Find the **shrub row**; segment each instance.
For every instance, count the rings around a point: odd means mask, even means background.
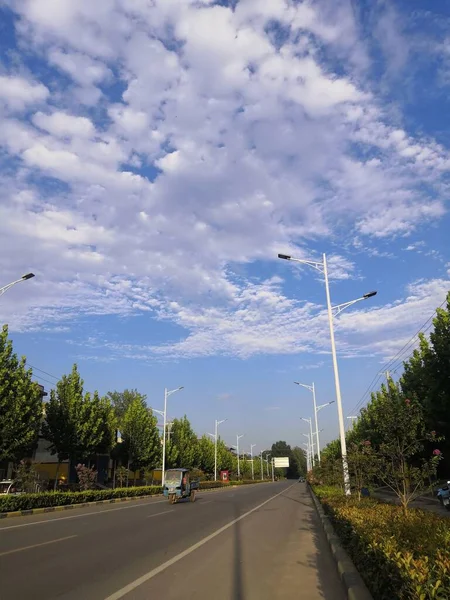
[[[450,520],[433,513],[411,508],[406,515],[399,507],[369,498],[358,501],[354,498],[346,498],[341,491],[318,487],[314,490],[331,520],[342,542],[374,597],[378,600],[442,600],[450,598]]]
[[[113,490],[90,490],[78,492],[48,492],[28,494],[7,495],[0,497],[0,512],[4,512],[61,506],[128,497],[137,497],[157,494],[161,493],[161,486],[146,486],[144,487],[139,487],[117,488]]]
[[[144,486],[140,487],[117,488],[109,490],[91,490],[79,492],[48,492],[29,494],[5,495],[0,497],[0,513],[41,508],[79,504],[91,502],[129,497],[138,497],[158,494],[162,493],[161,486]],[[243,481],[224,483],[226,482],[200,482],[200,489],[209,489],[227,487],[231,485],[241,485],[261,482],[250,480],[248,481]]]

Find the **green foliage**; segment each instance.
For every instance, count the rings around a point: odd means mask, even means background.
[[[128,497],[136,497],[161,494],[161,486],[148,486],[146,487],[139,487],[117,488],[114,490],[90,490],[79,492],[47,492],[35,494],[7,495],[0,497],[0,512],[8,512],[38,508],[62,506],[79,504],[104,500],[118,499]]]
[[[34,509],[35,508],[45,508],[81,504],[88,502],[94,502],[108,500],[116,500],[128,497],[137,497],[161,494],[162,490],[161,486],[144,486],[140,487],[129,487],[117,488],[113,490],[90,490],[78,492],[47,492],[35,494],[5,495],[0,497],[0,513]],[[200,482],[200,489],[213,489],[241,485],[245,485],[257,483],[263,483],[256,481],[241,481],[238,482],[234,481],[228,483],[208,481]]]
[[[334,491],[324,488],[314,488],[317,493],[339,536],[374,597],[378,600],[412,600],[445,599],[450,597],[450,520],[431,513],[413,509],[405,515],[400,507],[382,503],[373,499],[366,499],[360,502],[347,498],[339,491]]]
[[[285,469],[276,469],[276,475],[279,477],[296,478],[306,473],[306,458],[304,452],[298,447],[292,449],[291,446],[284,441],[279,441],[273,444],[270,452],[273,457],[289,457],[289,468]]]
[[[8,339],[8,327],[4,325],[0,334],[0,461],[9,460],[14,461],[19,460],[31,454],[37,443],[42,416],[42,401],[41,390],[37,383],[32,381],[32,370],[26,368],[26,361],[24,356],[19,360],[13,349],[12,341]]]
[[[16,467],[14,475],[14,482],[19,490],[29,493],[39,492],[39,477],[31,461],[21,460]]]
[[[373,482],[376,475],[379,471],[380,467],[383,468],[380,458],[374,450],[369,440],[358,443],[353,442],[348,448],[347,455],[349,471],[352,486],[355,490],[359,499],[361,499],[361,492],[364,487],[369,487]]]
[[[144,406],[139,398],[135,398],[129,405],[124,415],[122,422],[122,446],[131,467],[134,471],[144,468],[153,468],[157,466],[161,459],[161,448],[160,439],[157,427],[157,420],[146,406]]]
[[[197,467],[203,472],[208,474],[213,475],[214,469],[214,441],[207,436],[203,435],[198,442],[197,447]]]
[[[446,307],[438,309],[433,322],[433,328],[428,341],[422,333],[419,347],[404,365],[404,372],[400,381],[403,391],[407,397],[416,397],[424,411],[426,425],[428,430],[437,430],[438,434],[444,436],[446,441],[441,445],[444,457],[441,473],[446,473],[450,467],[450,291],[447,296]]]
[[[171,429],[170,437],[171,443],[176,449],[176,453],[173,467],[187,468],[191,468],[197,464],[196,456],[197,452],[197,437],[186,415],[181,419],[174,419]]]
[[[146,396],[141,394],[136,389],[130,390],[126,389],[122,392],[115,391],[106,393],[113,410],[120,428],[121,422],[129,406],[135,401],[139,401],[143,407],[146,407]]]
[[[108,452],[113,445],[115,426],[115,419],[112,407],[107,399],[101,399],[96,391],[92,397],[89,393],[83,394],[83,381],[80,376],[76,364],[74,364],[70,375],[64,375],[58,382],[55,390],[51,390],[49,402],[45,406],[45,420],[42,427],[43,435],[50,445],[50,451],[58,456],[59,462],[69,459],[76,460],[87,460],[95,454]]]

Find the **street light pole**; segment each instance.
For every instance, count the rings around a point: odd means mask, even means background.
[[[334,401],[329,402],[319,406],[316,405],[316,401],[315,386],[314,382],[310,385],[304,384],[297,382],[293,382],[296,384],[307,389],[312,392],[313,398],[315,425],[316,440],[317,450],[318,463],[320,464],[321,460],[320,449],[320,445],[319,434],[320,430],[318,428],[318,420],[317,413],[324,407],[334,403]]]
[[[251,447],[251,460],[252,476],[252,480],[254,480],[254,472],[253,455],[253,448],[257,445],[255,444],[251,444],[250,449]]]
[[[376,295],[376,291],[370,292],[357,299],[332,307],[331,302],[329,284],[328,269],[326,255],[324,252],[322,262],[292,258],[290,255],[278,254],[278,258],[297,262],[308,265],[314,268],[324,275],[326,292],[327,306],[331,345],[335,383],[341,448],[345,494],[350,495],[351,491],[347,457],[344,420],[343,414],[339,375],[335,342],[333,316],[333,310],[337,316],[343,310],[359,301],[368,299]]]
[[[309,473],[310,469],[310,459],[309,448],[309,444],[305,443],[302,444],[306,447],[306,452],[307,466],[307,470]]]
[[[261,479],[263,482],[264,478],[263,461],[263,455],[262,450],[260,454],[261,468]]]
[[[224,422],[226,421],[226,419],[218,421],[216,418],[215,423],[215,433],[214,437],[215,441],[215,456],[214,477],[214,481],[217,481],[217,452],[218,432],[218,426]]]
[[[30,279],[36,276],[32,273],[27,273],[20,278],[0,288],[0,296],[1,296],[9,289],[15,285],[19,283]]]
[[[169,396],[183,389],[183,386],[180,387],[173,390],[169,391],[165,387],[164,394],[164,400],[163,423],[163,445],[162,468],[162,485],[164,488],[165,482],[165,471],[166,449],[166,435],[167,413],[167,400]]]
[[[315,466],[314,449],[313,437],[312,422],[312,418],[307,419],[302,417],[300,418],[309,424],[310,428],[310,440],[311,448],[312,460],[312,464],[313,468]]]
[[[236,448],[237,454],[237,458],[238,476],[238,481],[240,478],[240,465],[239,446],[239,439],[241,439],[244,435],[245,434],[239,435],[237,434],[236,438],[237,440]]]
[[[309,464],[308,471],[310,471],[312,467],[312,455],[311,444],[310,435],[308,434],[303,433],[302,435],[306,437],[308,441],[308,454]]]

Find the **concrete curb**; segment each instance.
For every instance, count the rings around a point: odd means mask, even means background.
[[[17,511],[0,513],[0,520],[7,518],[27,516],[46,513],[63,511],[92,506],[106,504],[112,504],[116,503],[140,500],[159,497],[163,497],[162,493],[157,494],[108,499],[96,501],[51,507],[47,507]],[[217,487],[218,488],[199,489],[199,493],[223,491],[224,490],[245,487],[258,484],[247,484],[243,485],[237,485]]]
[[[325,513],[319,501],[316,497],[310,485],[308,484],[309,491],[326,535],[332,554],[336,562],[337,569],[340,577],[346,590],[348,600],[374,600],[362,578],[349,556],[342,546],[340,541],[331,523],[329,518]]]

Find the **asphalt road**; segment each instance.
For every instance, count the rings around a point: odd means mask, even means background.
[[[294,598],[344,600],[344,593],[305,484],[288,482],[266,484],[199,493],[196,503],[184,501],[172,506],[160,498],[141,500],[121,505],[105,505],[0,521],[0,600],[120,600],[147,600],[151,598],[212,600],[273,600]]]

